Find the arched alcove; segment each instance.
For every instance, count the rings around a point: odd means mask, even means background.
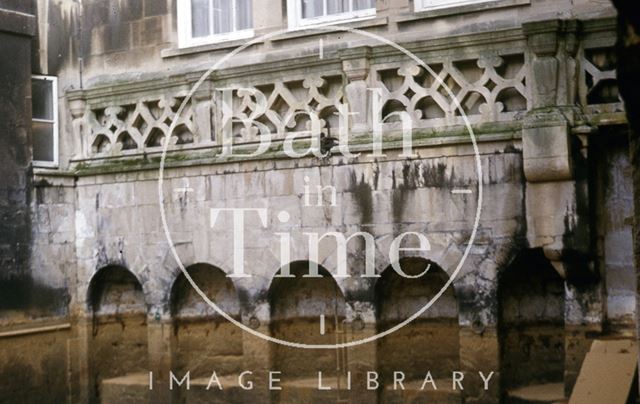
[[[243,343],[241,330],[218,313],[199,295],[183,273],[180,273],[173,285],[171,293],[171,311],[173,320],[174,344],[175,349],[173,370],[182,374],[189,370],[192,377],[210,376],[212,371],[222,374],[235,372],[242,368]],[[186,269],[189,275],[202,292],[222,310],[235,319],[240,319],[240,305],[234,284],[222,270],[207,264],[196,264]]]
[[[118,266],[108,266],[99,270],[91,280],[88,291],[88,304],[92,317],[91,334],[89,338],[89,363],[91,402],[100,402],[101,382],[106,379],[125,376],[130,374],[148,371],[148,362],[146,306],[141,284],[135,276],[128,269]]]
[[[388,385],[393,376],[393,371],[402,371],[408,381],[423,380],[428,370],[434,378],[450,378],[451,371],[459,369],[459,339],[458,306],[453,287],[450,285],[433,305],[412,322],[391,334],[377,340],[378,370],[383,381]],[[384,270],[377,282],[375,291],[377,324],[378,332],[384,332],[409,318],[422,308],[441,291],[449,279],[447,273],[435,264],[421,258],[405,258],[400,260],[400,267],[404,273],[410,276],[416,276],[422,273],[428,268],[426,274],[414,279],[402,276],[391,266]]]
[[[544,383],[559,383],[563,381],[564,365],[564,282],[544,255],[541,249],[522,251],[508,267],[499,275],[498,292],[499,316],[499,335],[502,390],[506,391],[523,386]]]
[[[273,280],[268,294],[271,310],[270,332],[274,337],[291,342],[306,344],[334,344],[344,340],[346,303],[343,295],[334,279],[327,270],[321,267],[319,271],[321,277],[304,277],[309,271],[309,262],[301,261],[290,264],[291,278],[279,277],[280,271]],[[321,371],[326,375],[335,377],[339,364],[335,349],[320,350],[293,348],[277,344],[274,348],[273,367],[286,374],[301,378],[310,377],[317,377],[317,372]],[[321,332],[321,316],[324,316],[324,333]]]

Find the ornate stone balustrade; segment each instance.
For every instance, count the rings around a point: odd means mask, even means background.
[[[590,115],[611,114],[622,114],[624,110],[623,104],[618,91],[616,76],[615,33],[612,20],[609,24],[592,24],[588,26],[582,39],[579,54],[580,75],[579,80],[579,93],[580,103],[584,108],[586,113]]]
[[[385,47],[367,47],[329,52],[322,58],[307,57],[216,72],[191,98],[178,119],[173,133],[169,134],[171,123],[198,75],[102,88],[67,93],[73,124],[76,160],[150,154],[161,151],[164,138],[171,136],[170,150],[185,150],[235,144],[256,143],[264,134],[277,143],[292,133],[297,136],[315,133],[336,137],[339,129],[346,127],[350,136],[381,130],[383,134],[396,131],[409,124],[413,130],[444,130],[465,124],[462,111],[472,125],[520,121],[532,110],[556,106],[582,108],[585,116],[619,112],[623,109],[617,91],[612,47],[615,36],[608,24],[591,24],[582,35],[575,21],[505,32],[478,38],[453,38],[448,49],[444,40],[435,44],[407,44],[408,48],[424,61],[428,69],[400,53]]]
[[[527,72],[524,53],[506,54],[502,55],[489,53],[464,60],[448,57],[428,64],[430,71],[415,63],[401,65],[387,64],[373,66],[373,77],[374,88],[380,89],[382,109],[376,111],[386,125],[393,126],[389,121],[398,120],[398,112],[406,112],[412,119],[414,129],[463,125],[462,111],[472,124],[492,122],[511,121],[518,118],[518,114],[531,108],[531,99],[527,85]]]

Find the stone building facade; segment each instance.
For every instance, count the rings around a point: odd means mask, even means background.
[[[402,0],[350,1],[351,13],[321,15],[316,26],[307,24],[297,1],[231,1],[250,18],[250,30],[202,39],[190,38],[181,0],[36,0],[29,9],[5,12],[28,21],[25,31],[2,33],[16,43],[16,73],[3,66],[3,106],[31,98],[28,73],[56,78],[57,140],[51,142],[51,161],[35,161],[24,139],[36,137],[29,129],[31,106],[19,109],[0,139],[11,153],[3,162],[3,227],[0,311],[0,400],[92,402],[401,402],[413,400],[477,403],[508,402],[530,385],[551,384],[568,397],[592,339],[603,337],[635,338],[636,290],[632,238],[633,199],[625,114],[615,80],[615,11],[602,1],[503,0],[434,2]],[[307,344],[343,344],[376,335],[401,323],[440,293],[433,306],[405,327],[379,340],[347,348],[308,350],[268,342],[224,319],[197,294],[180,267],[184,267],[199,288],[235,321],[272,338]],[[325,243],[312,258],[305,233],[372,234],[375,277],[367,277],[366,237],[350,240],[345,251],[348,276],[338,276],[340,249]],[[294,149],[309,146],[310,110],[317,114],[324,139],[337,139],[345,121],[352,157],[338,147],[323,146],[327,156],[291,158],[284,153],[289,135]],[[267,209],[267,217],[246,215],[244,249],[245,277],[231,277],[238,268],[231,216],[220,213],[212,224],[212,209]],[[392,240],[406,232],[426,234],[431,248],[389,257]],[[251,156],[261,139],[256,128],[266,128],[271,145],[258,156]],[[282,235],[290,234],[287,265],[292,277],[283,277]],[[191,386],[169,389],[171,371],[180,379],[189,371]],[[403,124],[412,127],[412,150],[409,156],[402,146]],[[238,385],[238,374],[249,369],[255,388],[247,391]],[[281,371],[282,390],[269,390],[269,370]],[[380,389],[366,390],[366,377],[372,371],[379,373]],[[439,389],[419,389],[429,371]],[[412,280],[399,276],[394,264],[411,276],[430,268],[426,275]],[[224,388],[206,390],[214,370]],[[305,198],[319,185],[320,203],[317,207]],[[311,260],[319,265],[318,277],[305,277]],[[333,390],[317,390],[318,370]],[[396,370],[404,373],[404,389],[394,389]],[[463,389],[452,382],[452,372],[464,373]],[[486,389],[478,372],[493,376]],[[374,151],[374,134],[381,134],[380,151]],[[327,318],[326,329],[319,333],[318,317]],[[340,115],[342,105],[355,114]],[[259,124],[239,123],[244,116]]]

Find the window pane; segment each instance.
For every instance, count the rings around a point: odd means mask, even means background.
[[[252,17],[251,0],[237,0],[236,6],[237,10],[236,9],[237,21],[237,25],[236,29],[239,30],[248,29],[252,27]]]
[[[54,162],[54,157],[53,153],[54,149],[54,124],[39,122],[32,122],[33,150],[33,159],[37,161],[41,161]]]
[[[32,79],[32,110],[33,118],[53,120],[53,85],[52,81],[40,79]]]
[[[192,32],[192,37],[196,38],[199,37],[205,37],[210,35],[210,19],[209,0],[191,0],[191,10]]]
[[[232,0],[214,0],[214,34],[227,33],[233,31],[233,25]]]
[[[377,0],[353,0],[353,10],[363,10],[368,9],[375,8],[375,1]]]
[[[300,0],[302,3],[302,18],[309,18],[321,16],[323,15],[323,4],[324,0]]]
[[[351,0],[327,0],[327,15],[349,12],[349,1]]]

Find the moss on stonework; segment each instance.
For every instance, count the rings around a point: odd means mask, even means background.
[[[284,142],[280,141],[271,144],[268,150],[258,156],[252,156],[257,146],[253,144],[243,145],[234,145],[234,156],[220,156],[220,147],[207,150],[171,151],[167,152],[164,164],[165,168],[173,168],[198,165],[207,165],[266,160],[289,159],[284,150]],[[156,170],[160,168],[162,156],[158,154],[151,156],[144,155],[78,162],[73,168],[73,172],[79,176],[86,176],[148,170]],[[414,130],[412,136],[412,148],[440,146],[444,144],[472,143],[467,126],[457,126],[445,130],[438,128],[433,128]],[[516,138],[520,136],[521,122],[478,124],[473,127],[474,136],[478,139],[490,135]],[[357,134],[349,139],[349,149],[355,153],[364,152],[372,149],[372,133]],[[381,150],[401,149],[403,145],[403,137],[401,132],[385,134]],[[312,144],[310,138],[300,138],[293,142],[293,149],[300,152],[308,149]],[[339,149],[334,148],[334,155],[340,155]]]

